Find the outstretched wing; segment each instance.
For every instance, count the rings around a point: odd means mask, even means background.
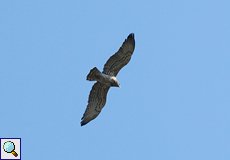
[[[134,34],[132,32],[123,43],[119,50],[112,56],[110,57],[104,66],[103,71],[102,73],[113,76],[116,76],[121,69],[129,62],[133,53],[135,46]]]
[[[110,87],[107,86],[99,82],[96,82],[93,86],[90,92],[89,98],[88,100],[88,104],[84,114],[83,115],[81,123],[81,127],[82,126],[86,124],[97,117],[101,111],[104,106],[106,102],[106,99],[107,93]]]

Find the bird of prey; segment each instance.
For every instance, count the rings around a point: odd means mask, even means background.
[[[110,87],[120,87],[119,83],[116,78],[117,75],[120,70],[126,65],[127,65],[130,60],[134,50],[135,46],[134,34],[132,32],[123,43],[121,47],[119,49],[114,55],[110,57],[104,66],[102,74],[96,67],[95,67],[91,69],[86,79],[90,81],[97,81],[93,86],[90,92],[88,100],[88,104],[86,109],[81,120],[81,126],[85,125],[86,124],[97,117],[106,103],[106,98],[108,91]]]

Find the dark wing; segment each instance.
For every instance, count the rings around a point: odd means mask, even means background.
[[[123,43],[119,50],[112,56],[109,59],[104,66],[103,71],[102,73],[113,76],[116,76],[121,69],[129,62],[133,53],[135,46],[134,34],[132,32]]]
[[[101,111],[104,106],[106,102],[106,99],[107,93],[110,87],[107,86],[99,82],[96,82],[93,86],[90,92],[89,98],[88,100],[88,104],[84,114],[83,115],[81,123],[81,127],[82,126],[86,124],[97,117]]]

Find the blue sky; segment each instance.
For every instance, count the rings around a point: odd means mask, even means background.
[[[184,160],[217,160],[230,160],[230,128],[229,124],[230,120],[230,73],[230,21],[229,1],[179,1],[161,0],[143,1],[75,1],[71,0],[63,1],[40,1],[0,1],[0,8],[0,69],[0,111],[1,115],[0,128],[0,138],[21,138],[22,144],[22,160],[79,159],[89,160],[96,159],[106,159],[115,160],[120,159],[131,160],[148,159],[167,160],[171,159]],[[86,81],[86,76],[91,68],[96,66],[100,71],[109,57],[117,51],[126,37],[131,32],[135,33],[136,47],[130,63],[121,70],[117,77],[122,88],[110,88],[107,97],[107,103],[98,117],[85,126],[80,127],[80,120],[85,110],[88,98],[93,82]]]

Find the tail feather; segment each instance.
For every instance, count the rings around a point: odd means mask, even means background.
[[[98,78],[97,77],[102,73],[95,67],[93,68],[92,68],[87,76],[87,80],[92,81],[97,81]]]

